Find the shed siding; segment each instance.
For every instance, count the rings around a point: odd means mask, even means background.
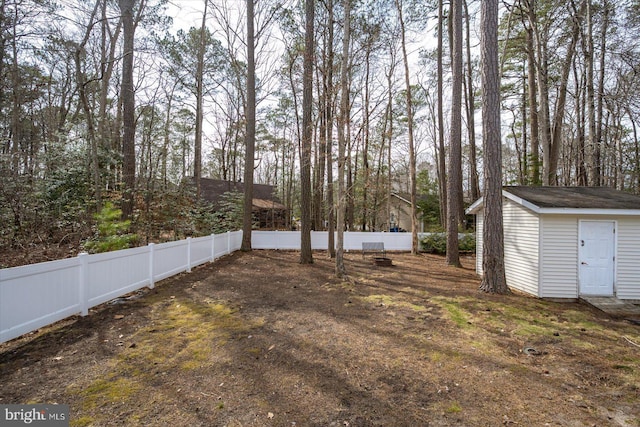
[[[507,283],[510,287],[538,296],[539,258],[539,220],[537,215],[508,199],[504,199],[503,206],[505,268]]]
[[[483,235],[484,211],[482,210],[476,214],[476,273],[482,276],[483,274],[483,270],[482,266],[483,264]]]
[[[555,298],[578,298],[578,249],[577,245],[578,233],[578,217],[569,215],[542,215],[541,220],[541,244],[542,262],[540,286],[540,297]]]
[[[633,299],[640,300],[640,217],[621,217],[617,218],[618,224],[616,232],[617,236],[616,274],[615,287],[616,296],[621,299]]]

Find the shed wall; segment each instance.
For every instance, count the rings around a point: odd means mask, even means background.
[[[504,245],[505,257],[505,270],[507,283],[510,287],[538,296],[539,294],[538,284],[539,272],[539,220],[537,215],[510,200],[505,198],[503,204]]]
[[[614,285],[614,290],[618,298],[623,299],[631,299],[640,300],[640,217],[620,217],[616,219],[618,223],[616,231],[617,237],[616,274]]]
[[[483,274],[483,267],[482,269],[483,261],[483,239],[484,217],[484,210],[480,210],[476,215],[476,273],[482,276]]]
[[[553,298],[578,298],[578,217],[571,215],[541,215],[541,258],[540,297]]]

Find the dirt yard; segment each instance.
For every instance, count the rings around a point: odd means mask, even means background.
[[[614,319],[583,304],[546,302],[522,295],[498,296],[478,293],[479,280],[473,272],[473,258],[464,258],[464,269],[447,268],[441,256],[392,254],[394,267],[376,267],[358,253],[347,254],[348,282],[333,277],[333,262],[319,251],[312,266],[299,265],[297,252],[255,251],[235,254],[160,283],[155,287],[98,307],[85,318],[73,318],[0,346],[0,403],[65,403],[71,406],[71,425],[185,426],[640,426],[640,327],[622,319]]]

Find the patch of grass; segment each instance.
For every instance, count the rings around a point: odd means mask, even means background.
[[[72,417],[70,420],[70,426],[73,427],[83,427],[87,426],[94,425],[95,421],[92,417],[86,416],[82,416],[84,417],[74,418]]]
[[[79,393],[83,398],[83,409],[88,410],[101,406],[108,405],[117,402],[122,402],[127,400],[137,393],[142,390],[142,386],[138,382],[128,378],[120,377],[115,379],[115,375],[110,375],[105,378],[101,378],[97,379]]]
[[[453,413],[458,413],[462,411],[462,408],[458,402],[453,402],[446,408],[445,412],[452,414]]]
[[[112,366],[106,374],[95,379],[87,387],[70,387],[69,392],[80,396],[83,401],[83,409],[91,412],[118,402],[138,398],[145,386],[145,382],[151,380],[159,372],[178,369],[189,370],[200,369],[220,361],[212,360],[213,348],[223,346],[234,335],[246,333],[253,328],[261,326],[263,322],[247,322],[236,315],[236,310],[222,302],[206,300],[201,303],[176,299],[167,304],[166,300],[159,300],[154,303],[151,315],[153,319],[153,323],[126,339],[133,343],[113,359]],[[104,415],[95,413],[96,418],[85,417],[89,425],[102,423]]]
[[[459,303],[454,300],[446,298],[433,298],[432,301],[436,302],[440,306],[447,312],[449,319],[453,321],[458,327],[462,329],[466,329],[470,327],[469,320],[471,316],[467,311],[463,309]]]
[[[383,305],[391,307],[398,307],[407,308],[412,310],[416,312],[422,312],[427,310],[424,306],[416,304],[401,300],[395,300],[392,296],[384,294],[375,294],[362,298],[364,302],[372,303],[378,305]]]
[[[590,341],[578,338],[575,338],[571,339],[571,344],[579,349],[588,350],[595,350],[599,348],[597,345]]]

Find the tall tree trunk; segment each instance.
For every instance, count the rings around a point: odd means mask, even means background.
[[[452,86],[450,146],[449,151],[450,155],[447,185],[447,244],[446,259],[448,265],[460,267],[458,233],[459,219],[459,197],[462,192],[461,147],[461,116],[462,68],[462,0],[452,0]]]
[[[580,20],[585,7],[585,2],[583,2],[579,11],[574,10],[572,36],[563,65],[559,85],[554,118],[550,149],[549,162],[549,166],[547,170],[548,185],[555,185],[557,182],[557,173],[560,149],[562,142],[562,128],[564,124],[564,118],[566,102],[568,78],[580,31]]]
[[[194,148],[194,178],[196,189],[196,198],[200,200],[201,194],[202,160],[203,111],[203,99],[204,59],[206,47],[206,41],[205,37],[206,31],[206,21],[208,0],[204,0],[204,8],[199,35],[199,40],[196,65],[196,110]],[[248,52],[251,45],[248,39]],[[252,73],[248,68],[247,73]],[[249,80],[249,74],[246,79]],[[251,1],[247,0],[247,4]],[[247,119],[247,127],[249,125]],[[246,14],[249,15],[249,10]],[[250,32],[248,27],[247,32]]]
[[[531,146],[529,166],[530,164],[529,181],[532,185],[537,186],[541,185],[540,168],[540,160],[539,155],[540,151],[539,124],[537,94],[535,57],[533,29],[531,28],[532,24],[530,23],[526,30],[527,56],[527,76],[528,88],[530,136]],[[531,0],[529,8],[531,8],[534,0]],[[530,18],[535,21],[535,16]]]
[[[363,170],[363,184],[361,221],[362,227],[362,231],[366,231],[369,222],[368,219],[368,195],[370,188],[370,176],[369,153],[369,119],[370,113],[369,109],[370,97],[369,91],[370,69],[370,65],[371,47],[368,41],[367,42],[365,57],[365,76],[363,100],[363,150],[362,154],[363,158],[362,162]]]
[[[333,0],[328,0],[327,4],[328,16],[328,34],[327,47],[328,53],[325,67],[327,71],[325,87],[326,93],[325,98],[326,106],[325,110],[326,114],[326,139],[327,143],[326,147],[327,171],[327,192],[326,199],[328,229],[328,253],[330,258],[335,258],[336,254],[335,247],[335,213],[333,171],[333,114],[334,104],[333,77],[334,55],[333,49],[334,35],[334,23]]]
[[[609,23],[610,6],[608,0],[604,0],[602,5],[603,11],[603,18],[600,37],[601,44],[600,47],[600,54],[598,86],[595,125],[595,142],[597,147],[601,147],[603,140],[603,113],[605,76],[607,68],[605,63],[606,57],[606,51],[607,35]]]
[[[586,72],[586,100],[587,112],[586,112],[588,127],[588,147],[589,159],[588,166],[590,171],[589,175],[590,179],[589,185],[593,186],[600,186],[601,171],[600,170],[600,148],[599,143],[596,139],[595,104],[594,85],[594,53],[593,32],[592,13],[591,0],[586,0],[586,45],[584,51],[584,56]]]
[[[135,190],[135,97],[133,79],[133,69],[134,37],[135,28],[133,20],[133,9],[135,0],[119,0],[123,30],[123,57],[121,91],[123,114],[123,136],[122,141],[123,163],[123,179],[124,187],[122,197],[122,215],[123,219],[131,218],[134,210]]]
[[[437,95],[438,129],[438,171],[440,203],[440,212],[441,224],[445,229],[447,220],[447,189],[446,156],[444,137],[444,106],[443,83],[444,78],[443,65],[443,57],[444,53],[443,46],[444,30],[443,32],[444,21],[443,4],[444,0],[438,1],[437,62]]]
[[[315,4],[314,0],[306,0],[305,7],[305,46],[303,62],[303,125],[301,160],[301,241],[300,263],[309,264],[313,262],[311,242],[311,154],[313,131],[312,113],[314,44],[314,28]]]
[[[122,20],[118,21],[113,32],[109,31],[109,25],[107,9],[107,1],[102,1],[102,14],[101,18],[102,22],[101,59],[101,78],[99,102],[98,123],[98,129],[97,134],[99,148],[107,148],[115,151],[117,145],[109,126],[110,119],[108,115],[109,97],[110,84],[116,62],[116,53],[118,45],[118,41],[122,27]],[[116,188],[117,181],[115,176],[116,166],[115,162],[111,162],[108,166],[111,176],[107,177],[106,188]]]
[[[251,234],[253,223],[253,183],[256,127],[256,108],[255,45],[254,22],[254,0],[247,0],[247,94],[245,115],[246,119],[245,150],[244,185],[243,222],[243,236],[241,246],[241,250],[246,251],[251,251]]]
[[[482,116],[485,154],[484,169],[485,174],[483,240],[483,276],[480,289],[486,292],[497,293],[509,293],[506,281],[504,259],[502,204],[501,138],[500,133],[500,74],[498,60],[498,0],[483,0],[481,4],[481,39],[482,69]]]
[[[401,35],[401,47],[403,56],[405,80],[406,101],[408,128],[409,160],[410,189],[412,242],[411,254],[418,254],[418,235],[417,206],[416,171],[416,158],[414,143],[412,97],[410,81],[409,66],[405,36],[406,31],[403,14],[403,6],[400,0],[395,0],[399,18]]]
[[[322,78],[318,74],[317,81],[317,90],[319,95],[318,104],[318,110],[319,130],[317,147],[316,152],[316,162],[313,175],[314,175],[313,207],[312,222],[314,230],[321,230],[325,229],[324,224],[324,189],[327,147],[327,129],[328,124],[326,120],[327,115],[326,110],[328,104],[325,98],[327,96],[326,83],[326,71],[322,73]],[[326,40],[323,46],[322,60],[326,64],[327,51]],[[319,70],[320,66],[315,69]]]
[[[345,218],[345,200],[346,196],[345,185],[346,138],[345,133],[345,128],[349,119],[349,89],[348,85],[350,32],[351,22],[350,23],[351,7],[350,0],[343,0],[344,13],[343,38],[341,68],[340,85],[341,96],[340,101],[340,110],[338,126],[338,168],[337,221],[336,225],[337,231],[337,242],[335,271],[337,277],[343,277],[347,274],[344,262],[344,240]]]
[[[82,59],[86,54],[85,47],[89,39],[94,24],[94,20],[99,9],[100,1],[97,0],[91,15],[82,41],[76,47],[74,54],[75,65],[78,93],[87,124],[87,132],[86,136],[89,144],[91,164],[91,172],[93,180],[94,190],[94,195],[96,202],[96,207],[99,211],[102,206],[102,188],[100,176],[100,167],[98,153],[98,143],[96,139],[94,117],[93,112],[90,107],[86,91],[87,84],[84,71],[82,69]]]
[[[470,183],[469,181],[471,200],[476,201],[480,196],[479,179],[477,165],[477,152],[475,132],[475,93],[473,85],[471,54],[470,24],[470,20],[467,3],[467,0],[463,0],[465,16],[466,42],[467,88],[467,94],[466,98],[467,102],[466,108],[467,116],[467,124],[469,143]]]

